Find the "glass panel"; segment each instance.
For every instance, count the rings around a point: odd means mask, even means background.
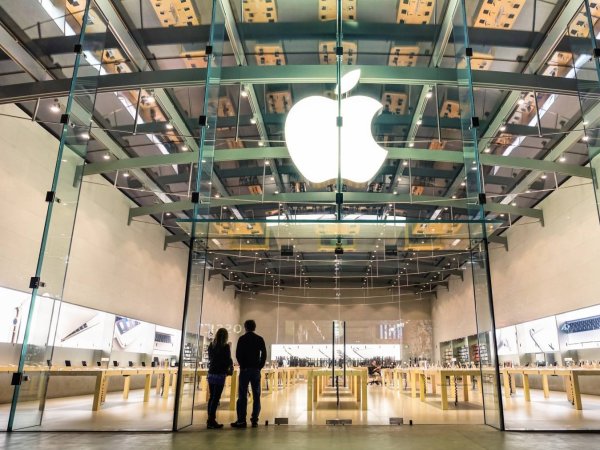
[[[494,316],[487,243],[488,233],[494,229],[483,223],[473,222],[468,225],[470,236],[471,265],[473,280],[476,315],[480,378],[483,395],[484,419],[486,424],[501,429],[505,428],[501,401],[498,364],[496,357],[495,332]],[[462,0],[453,19],[454,49],[456,63],[464,161],[464,179],[469,218],[481,219],[485,217],[484,205],[486,201],[481,175],[482,169],[477,142],[477,131],[479,126],[473,93],[472,70],[475,54],[469,43],[466,2]]]
[[[90,21],[91,1],[78,10],[70,27],[79,36],[78,41],[83,50],[75,56],[69,97],[65,110],[68,119],[63,124],[53,183],[50,190],[54,195],[50,199],[35,277],[32,281],[32,296],[18,370],[22,375],[22,384],[15,387],[8,429],[15,430],[40,425],[43,412],[49,369],[47,361],[52,360],[53,347],[49,339],[55,320],[60,308],[71,245],[72,234],[78,204],[82,175],[90,132],[91,117],[95,100],[97,80],[101,70],[101,63],[93,55],[94,49],[103,48],[106,35],[106,24],[98,17],[94,19],[94,33],[92,38],[85,39],[86,28]],[[48,300],[44,297],[57,300]]]
[[[207,234],[201,230],[207,226],[192,221],[191,228],[190,251],[188,265],[188,277],[186,291],[180,360],[180,370],[178,374],[176,401],[176,414],[174,420],[174,429],[180,429],[192,424],[198,377],[203,375],[198,372],[203,360],[204,338],[201,333],[201,326],[206,270],[206,258],[207,240],[197,239],[198,235]],[[213,163],[219,106],[220,78],[224,45],[225,19],[221,3],[213,0],[210,36],[208,43],[209,51],[206,83],[203,102],[203,115],[205,122],[200,131],[199,149],[195,177],[192,187],[194,195],[198,199],[194,202],[193,217],[201,217],[209,213],[213,187]]]

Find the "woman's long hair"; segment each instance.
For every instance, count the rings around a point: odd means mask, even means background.
[[[213,341],[213,345],[217,347],[219,347],[227,345],[228,337],[228,331],[224,328],[219,328],[216,333]]]

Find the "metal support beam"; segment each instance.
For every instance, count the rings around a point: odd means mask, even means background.
[[[287,65],[285,66],[257,66],[225,67],[221,68],[221,85],[258,84],[315,84],[335,82],[335,67],[323,65]],[[175,69],[103,75],[98,81],[98,91],[102,93],[136,89],[161,89],[204,85],[207,69]],[[550,92],[566,95],[576,95],[581,87],[582,80],[543,76],[532,74],[473,70],[473,86],[515,91],[529,91]],[[394,85],[456,85],[455,70],[446,68],[371,66],[355,66],[361,69],[361,84]],[[20,102],[40,98],[54,98],[68,95],[69,85],[67,80],[53,80],[36,83],[24,83],[0,87],[0,104]]]
[[[489,237],[488,235],[488,241],[492,243],[497,243],[503,245],[506,251],[508,251],[508,241],[507,237],[503,236],[494,235],[490,235]]]
[[[453,24],[454,15],[459,4],[459,0],[449,0],[439,34],[435,44],[429,66],[431,68],[438,68],[444,54],[451,35]],[[434,89],[435,85],[430,83],[424,85],[420,93],[418,101],[416,105],[409,130],[407,134],[407,143],[413,142],[418,131],[419,123],[422,118],[429,98],[436,98],[428,93]],[[399,161],[396,171],[391,181],[391,187],[395,186],[396,181],[403,171],[403,167]]]
[[[592,179],[592,172],[590,168],[569,164],[558,163],[551,160],[542,161],[528,158],[482,154],[479,159],[483,165],[505,167],[543,172],[552,172]],[[197,159],[197,154],[189,153],[177,153],[165,155],[155,155],[88,164],[84,169],[84,175],[89,175],[138,168],[147,168],[165,165],[194,163]],[[229,149],[225,151],[215,151],[213,147],[206,147],[205,156],[214,158],[214,162],[256,160],[290,159],[289,153],[286,147],[272,147],[237,149]],[[404,160],[445,162],[457,164],[463,164],[463,153],[459,151],[439,151],[409,148],[388,148],[388,160]],[[565,137],[574,136],[574,132]]]
[[[308,204],[315,203],[335,205],[335,192],[313,192],[311,193],[284,193],[276,195],[243,195],[232,197],[210,199],[211,207],[243,205],[252,205],[266,203],[289,203]],[[384,193],[354,192],[345,192],[344,197],[344,204],[374,204],[378,203],[415,204],[433,206],[444,206],[467,209],[467,199],[448,199],[444,197],[422,196],[413,196],[409,194],[401,194],[397,195]],[[133,217],[189,210],[193,208],[192,202],[187,200],[165,204],[161,204],[132,208],[129,213],[130,221]],[[543,212],[539,209],[515,207],[511,205],[496,203],[487,203],[483,206],[485,211],[510,214],[517,216],[527,216],[543,220]]]
[[[225,26],[233,52],[238,66],[248,66],[245,51],[238,31],[235,17],[229,0],[219,0],[224,12],[225,22]],[[246,84],[245,89],[248,95],[247,96],[252,113],[255,120],[259,136],[266,147],[270,146],[268,133],[264,121],[258,98],[253,86],[250,84]],[[269,163],[273,177],[280,192],[284,192],[285,188],[275,160],[269,159]]]
[[[152,67],[135,40],[131,35],[127,27],[118,13],[112,1],[108,0],[96,0],[96,7],[108,20],[109,28],[118,41],[131,62],[135,65],[140,72],[152,71]],[[192,137],[193,135],[188,127],[186,120],[183,118],[168,94],[164,89],[158,88],[154,90],[154,96],[157,102],[161,107],[173,126],[193,153],[197,156],[199,151],[198,141]],[[212,186],[223,196],[229,195],[229,193],[221,181],[216,173],[212,170]],[[230,210],[238,219],[242,218],[241,213],[235,207]]]

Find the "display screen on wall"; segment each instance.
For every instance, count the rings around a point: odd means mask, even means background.
[[[514,355],[518,354],[517,334],[517,330],[515,326],[508,326],[510,327],[501,328],[496,330],[497,342],[498,350],[497,355]]]
[[[54,346],[59,347],[77,348],[110,351],[115,315],[67,303],[60,304],[60,313],[56,327],[56,332],[54,340]]]
[[[334,350],[332,345],[319,344],[315,345],[304,344],[296,345],[291,345],[275,344],[271,346],[271,355],[272,359],[283,358],[330,359]],[[400,345],[396,344],[369,345],[369,344],[358,345],[346,344],[346,357],[352,359],[358,359],[362,360],[366,359],[387,358],[391,358],[395,360],[400,360]],[[335,345],[336,357],[342,357],[344,348],[340,345]]]
[[[548,317],[516,325],[517,331],[518,347],[521,354],[527,353],[554,352],[560,351],[557,327],[555,316]]]
[[[137,353],[145,353],[150,354],[154,351],[155,333],[155,325],[153,324],[126,317],[116,316],[114,324],[114,334],[113,349]]]
[[[563,351],[576,349],[591,348],[596,348],[600,347],[600,305],[596,305],[591,307],[569,312],[564,314],[557,315],[556,320],[558,329],[560,345]]]

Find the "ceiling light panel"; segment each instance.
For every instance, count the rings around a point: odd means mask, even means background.
[[[336,59],[335,49],[336,47],[336,41],[319,41],[319,59],[321,64],[336,64]],[[350,65],[356,64],[357,44],[353,42],[344,41],[342,42],[343,52],[343,63]]]
[[[243,0],[243,16],[244,22],[255,23],[262,23],[277,22],[277,6],[275,0]]]
[[[436,0],[400,0],[399,2],[397,18],[397,23],[416,24],[429,24],[432,18]]]
[[[160,22],[163,27],[171,27],[196,26],[200,24],[199,16],[196,12],[192,3],[192,0],[151,0],[152,6]]]
[[[255,46],[255,56],[257,65],[266,66],[278,66],[285,65],[286,61],[282,45],[278,44],[266,45],[261,44]]]

